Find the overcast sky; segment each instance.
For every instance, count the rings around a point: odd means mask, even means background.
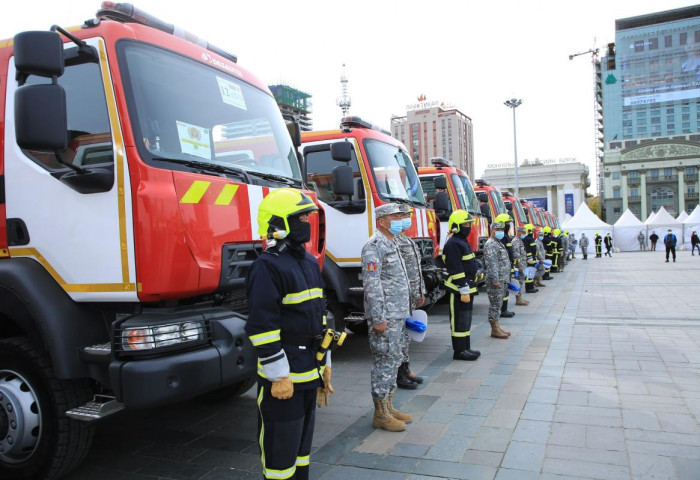
[[[335,101],[340,95],[341,64],[346,63],[352,102],[351,112],[388,129],[392,114],[405,115],[406,104],[415,103],[419,95],[451,103],[472,119],[474,128],[475,170],[479,177],[488,164],[513,162],[512,111],[502,103],[509,98],[521,98],[524,102],[517,109],[518,159],[574,157],[588,164],[594,174],[593,72],[590,53],[569,60],[568,55],[599,47],[603,55],[607,43],[615,41],[615,20],[694,4],[686,1],[619,0],[471,1],[358,0],[350,1],[245,1],[199,0],[192,2],[153,0],[135,0],[134,5],[238,55],[240,64],[271,84],[282,82],[312,94],[314,129],[337,128],[341,112]],[[9,38],[19,31],[33,29],[46,30],[53,24],[69,27],[93,16],[101,2],[90,0],[14,1],[0,18],[0,38]]]

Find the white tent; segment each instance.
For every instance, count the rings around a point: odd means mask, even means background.
[[[663,240],[669,229],[676,235],[678,247],[683,246],[683,223],[679,222],[668,213],[664,207],[661,207],[651,221],[652,222],[647,223],[647,230],[650,235],[653,230],[659,237],[659,243],[663,250]]]
[[[689,216],[688,213],[687,214],[685,210],[675,219],[680,222],[684,222],[688,217]]]
[[[691,249],[690,238],[693,231],[697,231],[700,235],[700,205],[698,205],[690,214],[687,219],[683,222],[684,226],[685,235],[684,240],[684,245],[686,249]]]
[[[657,215],[655,214],[657,213],[652,211],[649,215],[645,222],[644,223],[645,225],[649,225],[649,223],[653,221],[653,218]]]
[[[594,240],[595,233],[599,233],[603,238],[608,233],[613,234],[613,227],[602,220],[590,210],[586,203],[582,203],[578,208],[573,217],[562,225],[562,229],[574,234],[577,240],[580,239],[582,232],[589,238],[588,254],[595,252]]]
[[[639,251],[640,249],[638,238],[640,231],[641,231],[646,241],[646,225],[638,219],[630,209],[627,209],[614,225],[613,242],[616,251]]]

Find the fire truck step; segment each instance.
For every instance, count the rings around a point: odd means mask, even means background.
[[[116,400],[115,397],[104,395],[95,395],[93,400],[83,405],[70,410],[66,411],[67,416],[76,420],[85,421],[92,421],[99,420],[124,409],[124,405]]]
[[[362,322],[366,321],[363,315],[350,315],[345,317],[345,321],[348,323]]]
[[[347,290],[348,293],[352,295],[363,295],[364,293],[364,287],[348,287]]]
[[[79,350],[81,359],[91,363],[99,363],[112,361],[112,351],[111,344],[108,342],[101,344],[93,345],[84,347]]]

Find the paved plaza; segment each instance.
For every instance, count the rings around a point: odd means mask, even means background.
[[[369,351],[366,337],[352,335],[346,345],[334,354],[332,406],[318,411],[311,470],[313,479],[333,480],[530,479],[700,479],[700,256],[678,251],[677,263],[665,263],[663,251],[614,254],[612,258],[582,260],[580,256],[536,294],[526,294],[530,306],[511,306],[517,315],[501,323],[513,333],[508,340],[491,339],[486,314],[488,306],[485,292],[476,297],[471,345],[483,353],[477,362],[453,362],[446,305],[438,305],[429,312],[429,332],[424,342],[411,344],[411,364],[427,381],[416,391],[399,390],[395,402],[415,418],[404,433],[391,433],[371,428],[373,408],[369,390]],[[221,401],[195,401],[160,409],[126,412],[103,421],[98,428],[95,444],[85,461],[68,479],[134,480],[175,479],[190,480],[261,479],[256,433],[256,409],[253,389],[241,398]]]

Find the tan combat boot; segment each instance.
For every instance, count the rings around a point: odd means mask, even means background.
[[[500,324],[498,320],[496,320],[496,325],[497,329],[507,336],[508,338],[511,334],[511,332],[503,329],[503,328],[500,327]]]
[[[542,281],[540,277],[536,277],[534,282],[536,287],[546,287],[546,286]]]
[[[409,414],[402,413],[393,406],[393,398],[394,394],[393,392],[388,395],[387,401],[387,405],[389,413],[395,418],[402,421],[406,424],[412,423],[412,416]]]
[[[508,335],[502,332],[498,327],[498,321],[490,320],[489,319],[489,323],[491,324],[491,337],[496,338],[503,339],[507,339]]]
[[[405,422],[397,419],[390,414],[388,410],[388,398],[373,398],[375,407],[375,411],[372,424],[374,428],[381,428],[388,431],[395,432],[405,431],[406,427]]]
[[[526,306],[529,305],[529,301],[526,300],[522,298],[522,295],[518,296],[516,296],[516,305]]]

